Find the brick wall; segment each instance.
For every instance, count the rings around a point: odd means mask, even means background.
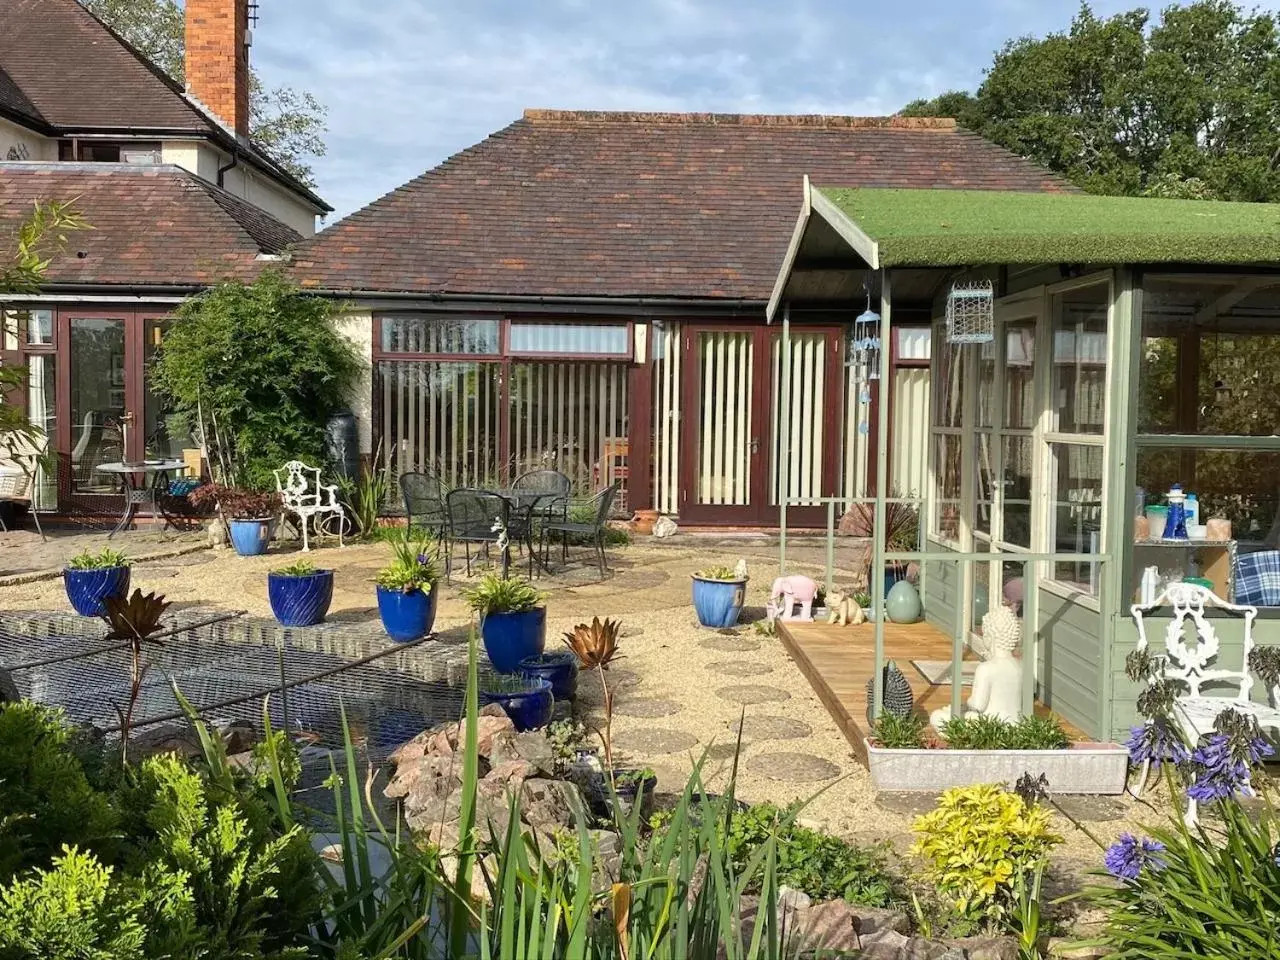
[[[186,22],[185,35],[186,57],[185,70],[187,90],[240,136],[247,136],[249,128],[249,74],[247,38],[248,0],[186,0]]]

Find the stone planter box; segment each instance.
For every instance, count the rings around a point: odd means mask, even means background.
[[[1049,792],[1055,794],[1119,795],[1124,791],[1128,768],[1128,752],[1125,747],[1113,744],[1079,744],[1065,750],[1002,750],[888,749],[875,746],[869,740],[865,742],[872,782],[879,792],[935,792],[952,787],[988,783],[1014,784],[1023,774],[1047,776]]]

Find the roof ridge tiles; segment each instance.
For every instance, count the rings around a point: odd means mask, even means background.
[[[892,129],[953,131],[958,127],[954,118],[889,116],[863,116],[816,114],[769,114],[572,110],[526,108],[523,113],[524,120],[534,123],[629,123],[656,125],[725,125],[833,129]]]

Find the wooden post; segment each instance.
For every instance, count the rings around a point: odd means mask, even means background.
[[[654,508],[652,483],[653,469],[653,438],[652,419],[653,397],[653,333],[650,327],[645,338],[646,352],[643,362],[632,365],[628,372],[628,454],[627,507],[631,511]]]

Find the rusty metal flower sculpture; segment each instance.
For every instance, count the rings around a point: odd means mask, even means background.
[[[578,659],[582,669],[589,670],[595,669],[599,675],[604,700],[605,728],[603,732],[597,730],[603,745],[609,777],[613,776],[611,733],[613,705],[613,691],[607,682],[606,671],[610,663],[619,658],[618,645],[620,622],[607,619],[602,622],[599,617],[595,617],[591,624],[577,624],[570,633],[564,633],[565,643]]]
[[[163,615],[170,605],[164,598],[153,593],[144,595],[140,590],[135,590],[129,598],[117,597],[107,598],[104,603],[105,611],[103,618],[110,627],[107,640],[124,640],[129,643],[131,658],[131,683],[128,703],[124,709],[113,703],[121,724],[121,756],[127,760],[127,749],[133,717],[143,681],[150,665],[144,661],[143,646],[147,643],[161,644],[154,636],[161,628]]]

